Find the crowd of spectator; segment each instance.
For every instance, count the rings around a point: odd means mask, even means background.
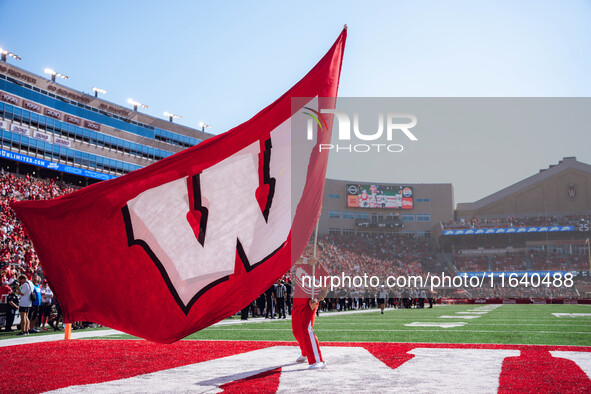
[[[13,200],[43,200],[53,198],[73,192],[74,188],[57,182],[52,179],[47,181],[28,176],[21,177],[2,171],[0,173],[0,302],[3,306],[5,314],[5,331],[11,331],[17,310],[21,309],[27,313],[20,313],[22,335],[47,330],[46,325],[52,324],[55,329],[59,329],[59,309],[46,281],[36,253],[20,222],[8,204]],[[35,298],[31,296],[31,292],[38,293]],[[22,323],[30,322],[31,326],[27,327]]]
[[[496,271],[575,271],[589,270],[589,261],[586,255],[569,254],[562,251],[543,251],[531,249],[526,251],[519,251],[500,253],[493,253],[476,255],[456,254],[453,258],[454,264],[459,272]]]
[[[529,250],[511,251],[477,255],[456,254],[453,259],[458,272],[506,272],[504,283],[501,279],[495,279],[492,288],[489,279],[485,280],[486,286],[480,287],[465,287],[463,295],[467,298],[477,298],[500,299],[506,298],[539,299],[559,299],[564,298],[568,299],[585,298],[591,289],[589,285],[587,276],[579,276],[578,271],[589,271],[589,261],[586,255],[569,254],[562,251],[543,251],[531,249]],[[530,282],[532,273],[545,271],[565,271],[577,276],[573,276],[572,286],[561,285],[557,286],[541,283],[536,279],[533,287]],[[529,279],[522,282],[516,281],[509,285],[509,273],[517,271],[529,271]],[[554,277],[550,275],[550,282],[553,283]],[[546,276],[538,274],[541,279]]]
[[[459,229],[482,228],[527,227],[552,226],[578,225],[582,221],[587,222],[591,221],[591,215],[540,216],[509,217],[499,218],[480,218],[474,217],[468,220],[462,219],[458,221],[450,220],[445,222],[441,222],[442,229]]]
[[[458,271],[463,272],[468,272],[483,271],[487,270],[488,266],[488,256],[474,256],[458,255],[454,257],[454,263]]]
[[[367,275],[374,276],[384,280],[389,276],[425,275],[428,270],[435,269],[440,265],[435,258],[429,240],[416,238],[412,235],[396,233],[378,235],[361,233],[360,235],[346,236],[328,234],[321,237],[320,241],[323,251],[320,257],[329,272],[339,274],[343,273],[347,276]]]
[[[589,260],[588,256],[582,255],[574,255],[570,257],[571,269],[572,270],[578,271],[591,270],[591,264]]]
[[[520,271],[528,269],[526,253],[519,250],[519,252],[508,252],[500,254],[478,255],[456,255],[453,260],[456,267],[460,272],[489,271]]]
[[[495,271],[520,271],[527,270],[527,262],[526,257],[524,252],[508,252],[502,255],[494,255],[491,260],[492,270]]]
[[[501,282],[497,279],[497,283],[494,287],[472,288],[466,289],[466,298],[475,299],[529,299],[533,302],[537,300],[577,299],[582,297],[582,293],[577,293],[577,288],[574,286],[571,287],[561,286],[556,287],[543,285],[533,287],[533,286],[520,285],[515,287],[508,286],[506,278],[505,286],[501,286]]]
[[[14,279],[20,273],[25,274],[30,281],[35,273],[43,277],[43,273],[31,242],[25,235],[24,229],[9,205],[12,200],[41,200],[50,199],[73,192],[74,188],[59,184],[52,179],[48,181],[33,178],[28,175],[24,177],[19,177],[3,171],[0,174],[0,263],[7,279]]]
[[[531,250],[528,253],[532,263],[533,270],[551,270],[564,271],[570,269],[568,262],[568,256],[554,252],[535,251]]]

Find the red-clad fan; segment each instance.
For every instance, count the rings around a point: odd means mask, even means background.
[[[294,281],[295,289],[293,302],[292,321],[292,330],[301,350],[301,356],[295,361],[304,362],[307,360],[310,366],[309,369],[321,369],[326,368],[319,346],[318,340],[313,330],[314,322],[319,303],[323,300],[327,293],[327,288],[317,284],[324,282],[320,279],[329,275],[326,269],[320,263],[318,259],[312,257],[310,258],[300,258],[294,266],[295,274]],[[314,283],[312,283],[312,278],[314,278]]]

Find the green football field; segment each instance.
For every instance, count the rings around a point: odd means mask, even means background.
[[[583,305],[500,305],[496,308],[481,314],[470,312],[480,310],[480,305],[454,305],[420,309],[386,310],[383,316],[378,310],[364,313],[347,314],[335,312],[323,313],[316,320],[314,328],[316,334],[321,342],[404,342],[429,343],[509,344],[566,345],[591,346],[591,306]],[[216,340],[238,340],[293,341],[290,320],[251,319],[247,322],[239,324],[230,324],[239,318],[235,316],[231,319],[226,319],[222,324],[211,327],[186,337],[185,339]],[[458,326],[448,328],[421,326],[426,323],[433,324],[454,323]],[[552,313],[587,314],[557,317]],[[126,335],[110,336],[110,338],[133,338]],[[467,318],[461,316],[480,316]]]

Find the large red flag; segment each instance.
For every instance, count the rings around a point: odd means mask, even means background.
[[[319,144],[330,142],[331,116],[324,116],[312,141],[308,141],[305,124],[305,111],[334,108],[346,38],[344,29],[332,48],[308,74],[285,94],[247,122],[225,133],[149,166],[116,179],[99,183],[51,201],[23,201],[12,204],[34,244],[47,278],[61,305],[66,322],[91,321],[157,342],[170,343],[221,320],[241,309],[260,294],[289,269],[306,245],[320,212],[328,154],[319,150]]]

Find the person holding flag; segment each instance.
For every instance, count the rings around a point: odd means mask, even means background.
[[[309,365],[309,369],[322,369],[326,368],[326,364],[323,360],[318,341],[313,329],[316,314],[319,304],[325,297],[327,293],[327,287],[316,285],[326,282],[321,279],[328,276],[328,272],[316,257],[303,257],[298,260],[294,266],[295,272],[295,279],[294,281],[295,289],[293,301],[292,320],[292,330],[301,350],[301,354],[296,361],[300,363],[308,361]]]

